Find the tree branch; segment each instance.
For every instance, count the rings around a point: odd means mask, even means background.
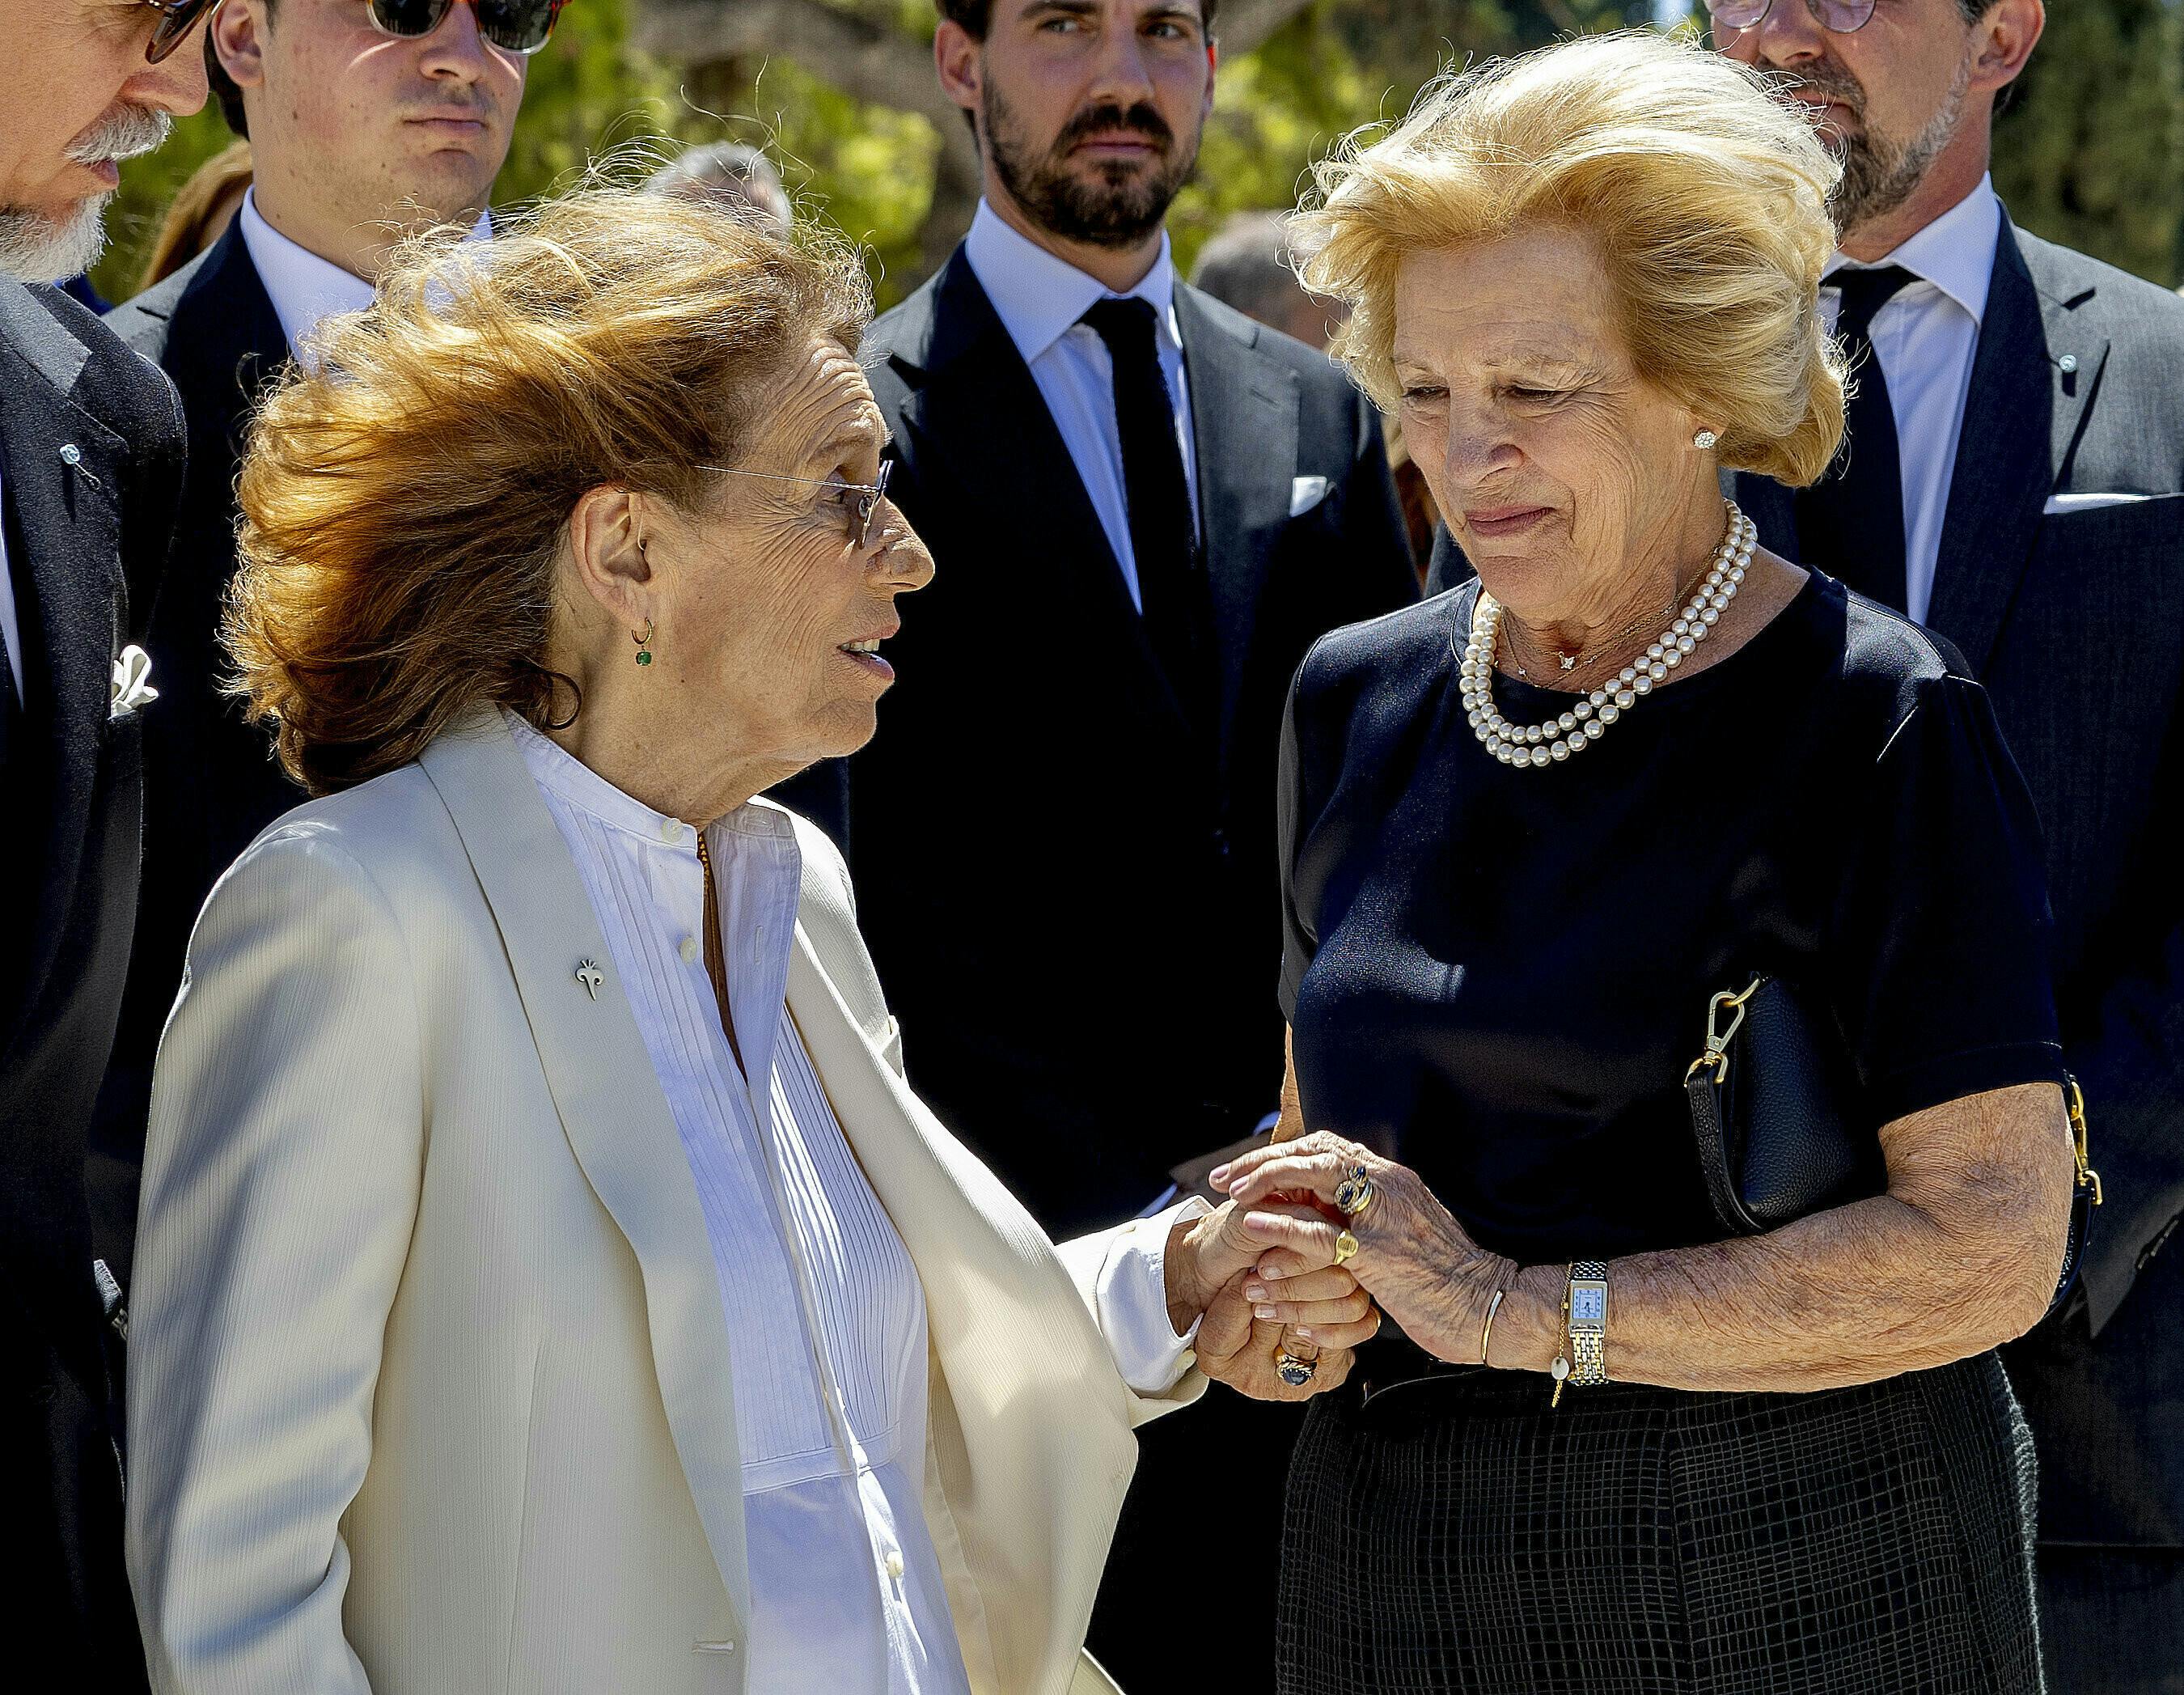
[[[659,57],[687,62],[784,55],[860,101],[922,114],[939,126],[961,126],[961,117],[938,86],[929,42],[921,37],[817,0],[641,0],[634,17],[637,45]]]

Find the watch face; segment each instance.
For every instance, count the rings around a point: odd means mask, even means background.
[[[1596,1324],[1604,1322],[1606,1291],[1597,1287],[1580,1287],[1572,1288],[1570,1297],[1570,1315],[1572,1322]]]

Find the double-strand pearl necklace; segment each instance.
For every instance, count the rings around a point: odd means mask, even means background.
[[[1709,635],[1743,584],[1756,543],[1756,528],[1734,503],[1729,501],[1727,532],[1701,585],[1682,612],[1641,657],[1622,668],[1619,674],[1554,718],[1524,727],[1510,723],[1493,704],[1494,659],[1503,607],[1482,588],[1477,597],[1468,644],[1461,656],[1459,681],[1468,721],[1479,741],[1502,764],[1540,767],[1566,761],[1596,741],[1641,697],[1649,694]]]

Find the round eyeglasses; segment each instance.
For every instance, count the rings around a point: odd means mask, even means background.
[[[473,8],[479,32],[488,41],[510,53],[528,57],[545,47],[566,0],[466,0]],[[420,38],[433,33],[458,0],[368,0],[370,21],[380,32],[401,38]]]
[[[1822,27],[1832,33],[1845,34],[1856,32],[1871,20],[1876,7],[1876,0],[1803,0],[1808,12]],[[1740,31],[1757,27],[1766,17],[1774,0],[1706,0],[1707,10],[1714,25]]]

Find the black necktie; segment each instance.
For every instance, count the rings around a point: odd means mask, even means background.
[[[1175,424],[1173,400],[1159,360],[1154,306],[1140,298],[1108,298],[1095,303],[1079,320],[1099,335],[1110,353],[1130,534],[1143,619],[1155,655],[1186,715],[1201,734],[1209,732],[1210,675],[1207,623],[1188,485]]]
[[[1845,345],[1856,389],[1847,405],[1844,443],[1820,481],[1797,493],[1795,500],[1801,560],[1839,577],[1852,589],[1901,611],[1908,603],[1901,452],[1887,383],[1870,338],[1872,320],[1885,304],[1916,277],[1898,265],[1871,270],[1842,269],[1831,280],[1842,291],[1835,332]]]

